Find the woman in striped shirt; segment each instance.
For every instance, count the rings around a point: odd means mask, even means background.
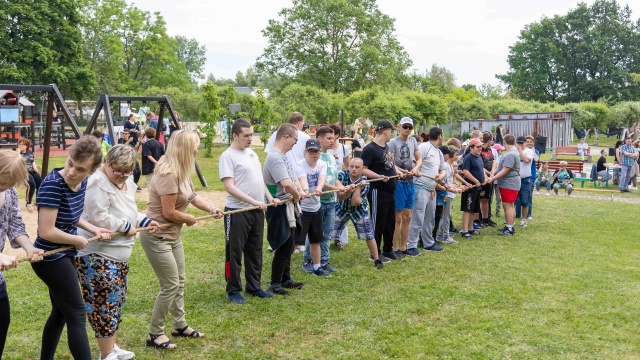
[[[77,234],[77,226],[104,239],[110,238],[111,231],[97,227],[80,218],[83,210],[85,193],[87,185],[87,176],[100,165],[102,158],[101,148],[92,136],[87,135],[77,141],[70,149],[64,168],[53,169],[44,179],[37,193],[38,213],[38,235],[34,247],[48,251],[71,245],[80,250],[88,245],[88,239]],[[42,262],[32,264],[35,273],[48,286],[52,309],[43,331],[41,359],[53,359],[63,327],[67,324],[68,345],[74,359],[91,359],[91,353],[86,330],[86,316],[83,299],[80,290],[75,262],[76,249],[65,251],[45,257]]]

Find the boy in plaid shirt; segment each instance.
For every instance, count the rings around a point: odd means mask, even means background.
[[[346,191],[338,193],[338,201],[336,209],[334,230],[331,237],[332,240],[339,240],[340,235],[350,219],[355,227],[358,239],[366,241],[371,254],[371,259],[374,260],[374,266],[378,269],[383,269],[383,262],[378,258],[378,250],[374,235],[374,229],[368,211],[368,204],[366,199],[366,195],[369,190],[369,186],[366,177],[362,176],[363,162],[361,158],[355,158],[350,161],[349,170],[341,171],[338,175],[338,179],[342,185],[346,187]]]

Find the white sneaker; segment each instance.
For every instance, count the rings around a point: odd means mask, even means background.
[[[299,245],[297,246],[296,247],[294,253],[304,252],[305,250],[305,246],[303,245]]]
[[[100,357],[99,358],[98,360],[118,360],[118,357],[115,352],[113,352],[106,357],[104,359]]]
[[[631,190],[637,190],[637,187],[629,186],[628,189]]]
[[[114,352],[111,354],[116,354],[118,360],[128,360],[133,359],[135,355],[133,352],[125,350],[120,348],[116,345],[114,343]]]
[[[534,219],[532,217],[528,217],[527,220],[528,221],[530,221]]]
[[[522,228],[526,228],[527,226],[527,221],[526,219],[522,219],[520,225]]]
[[[548,192],[544,195],[549,196],[550,196],[550,193]]]
[[[538,191],[536,191],[536,195],[540,195],[540,192]]]

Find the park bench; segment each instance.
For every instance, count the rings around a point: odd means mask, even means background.
[[[581,181],[581,187],[584,187],[584,182],[590,182],[591,179],[582,175],[586,175],[584,173],[584,163],[580,161],[567,161],[567,169],[571,170],[574,175],[574,181]],[[554,172],[560,168],[560,161],[547,161],[548,165],[550,171]],[[538,170],[540,169],[541,161],[536,164]]]
[[[552,155],[552,159],[553,161],[558,160],[562,160],[557,158],[557,155],[578,155],[578,147],[576,146],[560,146],[562,147],[557,147],[554,151]],[[589,147],[586,151],[585,155],[587,156],[587,162],[592,162],[592,157],[590,154],[590,149]]]

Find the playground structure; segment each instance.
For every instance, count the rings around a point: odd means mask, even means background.
[[[9,136],[17,142],[15,129],[19,129],[17,134],[19,137],[21,129],[29,129],[28,132],[33,140],[34,145],[39,142],[43,150],[42,174],[47,175],[51,147],[52,143],[52,130],[54,126],[59,127],[63,130],[58,131],[58,146],[62,143],[66,148],[65,139],[65,135],[64,122],[67,121],[73,132],[75,138],[80,138],[81,134],[73,116],[71,114],[58,88],[55,84],[45,85],[20,85],[0,84],[0,91],[6,91],[5,95],[6,97],[5,104],[0,111],[5,115],[7,122],[4,121],[5,117],[0,118],[0,126],[10,127]],[[23,111],[22,123],[19,114],[19,96],[21,92],[42,92],[46,94],[46,112],[45,121],[36,125],[33,117],[30,123],[25,123],[28,119],[25,112]],[[63,113],[63,118],[58,126],[52,123],[54,109],[55,105]],[[36,129],[40,129],[40,133],[44,132],[43,140],[39,141],[36,138]]]
[[[111,139],[116,139],[115,134],[113,118],[111,110],[113,102],[121,103],[124,102],[128,103],[130,108],[131,102],[142,102],[143,106],[146,106],[147,102],[157,102],[159,106],[158,116],[159,120],[158,126],[161,127],[165,112],[168,111],[171,124],[177,129],[181,129],[181,124],[177,121],[177,117],[170,101],[166,95],[159,97],[133,96],[110,96],[106,94],[102,94],[96,104],[95,110],[86,127],[85,134],[90,134],[96,125],[101,112],[103,111],[108,132]],[[196,161],[195,168],[199,179],[203,187],[208,187],[207,183]],[[156,139],[160,140],[160,131],[156,131]],[[119,110],[122,107],[118,106]]]

